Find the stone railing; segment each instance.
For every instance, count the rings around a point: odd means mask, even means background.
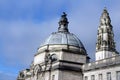
[[[112,66],[120,64],[120,54],[119,56],[115,56],[110,58],[108,58],[101,60],[89,63],[83,65],[83,70],[86,71],[92,70],[95,69],[103,68],[108,66]]]

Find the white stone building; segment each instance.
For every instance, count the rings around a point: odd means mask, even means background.
[[[89,62],[89,58],[90,59],[82,43],[79,39],[78,37],[77,37],[73,34],[69,32],[68,27],[68,23],[69,23],[66,17],[66,15],[64,12],[60,19],[59,24],[58,32],[55,32],[50,35],[41,46],[38,50],[34,57],[34,59],[29,69],[24,70],[19,73],[17,80],[120,80],[120,57],[118,52],[116,51],[115,46],[113,29],[109,15],[109,14],[106,9],[104,9],[100,19],[100,24],[98,28],[98,31],[97,38],[95,58],[96,58],[95,62]]]

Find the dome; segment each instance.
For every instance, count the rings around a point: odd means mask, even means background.
[[[79,38],[74,35],[74,34],[66,32],[55,32],[51,34],[45,41],[41,46],[48,45],[69,45],[77,47],[84,48],[83,44],[82,43],[79,39]]]
[[[67,17],[66,18],[67,14],[66,13],[62,13],[64,14],[62,15],[60,20],[59,23],[58,32],[55,32],[50,35],[43,43],[41,46],[41,47],[47,45],[68,45],[83,49],[85,50],[85,49],[82,43],[79,39],[79,38],[74,35],[75,34],[70,33],[68,27],[68,22],[69,24]]]

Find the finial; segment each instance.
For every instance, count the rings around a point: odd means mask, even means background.
[[[68,29],[68,22],[69,24],[67,17],[66,18],[67,15],[64,11],[62,16],[61,14],[61,18],[59,22],[59,26],[58,31],[61,32],[69,32]]]
[[[103,13],[108,13],[108,12],[106,7],[104,7]]]
[[[100,20],[100,24],[103,25],[109,25],[111,22],[111,18],[110,20],[109,14],[106,7],[104,7]]]
[[[62,17],[65,17],[65,19],[67,15],[64,11]]]
[[[104,7],[101,17],[102,18],[109,18],[109,14],[106,7]]]

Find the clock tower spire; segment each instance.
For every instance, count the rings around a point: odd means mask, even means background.
[[[116,48],[114,40],[113,26],[111,24],[111,20],[108,12],[106,8],[104,8],[103,12],[100,18],[100,24],[98,28],[97,40],[96,47],[96,60],[98,60],[108,58],[116,55],[118,52],[117,53],[115,46]]]

